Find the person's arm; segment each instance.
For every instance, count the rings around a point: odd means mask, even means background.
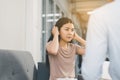
[[[47,44],[46,48],[49,54],[56,55],[59,48],[59,43],[58,34],[59,36],[58,28],[57,27],[53,27],[52,32],[53,36],[53,40],[47,43]]]
[[[76,45],[77,47],[77,54],[83,55],[85,53],[85,49],[86,41],[82,38],[75,32],[74,37],[74,39],[78,41],[78,42],[82,44],[82,46]]]
[[[82,38],[75,32],[74,37],[75,41],[76,40],[84,46],[86,45],[86,41]]]
[[[83,55],[82,66],[82,74],[84,79],[87,80],[100,80],[102,72],[102,66],[104,61],[105,61],[107,50],[107,33],[106,24],[105,26],[104,22],[101,22],[104,20],[102,16],[100,15],[95,15],[95,14],[91,16],[88,24],[87,36],[86,41],[86,48],[85,55]]]
[[[77,52],[76,53],[80,55],[84,55],[85,53],[85,47],[81,47],[81,46],[76,44],[76,48]]]

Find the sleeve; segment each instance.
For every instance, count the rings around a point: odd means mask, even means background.
[[[83,47],[77,44],[75,44],[76,54],[78,54],[78,50],[81,48],[83,48]]]
[[[105,25],[104,27],[105,23],[104,25],[103,20],[101,16],[102,15],[96,14],[98,15],[92,14],[90,17],[88,24],[88,28],[86,40],[86,48],[85,55],[83,55],[82,70],[82,74],[84,79],[87,80],[99,80],[101,76],[102,70],[102,65],[105,59],[107,51],[107,40],[106,35],[107,37],[107,30]]]

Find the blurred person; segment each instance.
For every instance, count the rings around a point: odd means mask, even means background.
[[[120,9],[119,11],[120,5],[120,0],[115,0],[95,10],[91,13],[90,18],[88,24],[88,28],[86,40],[86,52],[84,56],[83,55],[82,70],[82,74],[84,79],[87,80],[100,80],[102,72],[102,67],[106,57],[107,55],[110,61],[109,69],[109,73],[112,79],[113,80],[120,80],[120,47],[120,21]]]

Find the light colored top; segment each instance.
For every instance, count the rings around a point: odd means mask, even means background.
[[[110,3],[98,9],[97,9],[91,14],[90,19],[88,25],[87,39],[86,48],[86,52],[84,56],[83,57],[82,70],[82,74],[85,80],[100,80],[101,75],[102,71],[102,67],[104,60],[105,62],[106,54],[109,57],[110,61],[110,66],[109,68],[110,72],[109,72],[112,78],[112,80],[120,80],[120,0],[116,0],[116,1]]]
[[[81,47],[75,44],[70,43],[69,42],[68,47],[67,49],[63,49],[62,47],[59,47],[59,49],[57,53],[57,55],[53,55],[49,54],[50,69],[50,79],[48,80],[56,80],[56,78],[67,78],[65,77],[74,78],[75,76],[75,58],[76,52],[78,47]]]

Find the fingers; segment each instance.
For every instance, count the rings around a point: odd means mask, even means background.
[[[74,39],[75,39],[79,36],[78,35],[75,31],[74,35]]]
[[[54,26],[52,29],[52,34],[54,35],[56,35],[54,34],[59,35],[58,27]]]

